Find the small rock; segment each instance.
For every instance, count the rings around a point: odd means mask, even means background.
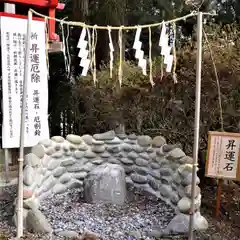
[[[167,157],[167,159],[172,160],[178,160],[183,157],[186,156],[184,152],[179,148],[176,148],[171,151],[169,153]]]
[[[132,173],[130,176],[133,181],[140,184],[144,184],[147,183],[148,180],[146,176],[142,176],[142,175],[136,173]]]
[[[55,148],[53,147],[49,148],[48,148],[45,153],[49,156],[50,156],[56,152]]]
[[[138,231],[131,231],[131,233],[130,231],[128,235],[135,238],[137,240],[141,240],[142,237],[140,232]]]
[[[173,175],[173,173],[171,169],[167,168],[161,168],[160,170],[160,174],[163,176],[169,176]]]
[[[78,150],[80,151],[84,151],[83,152],[88,150],[88,146],[86,144],[82,144],[78,146]]]
[[[62,157],[63,156],[63,152],[61,151],[59,151],[54,153],[50,156],[53,158],[58,159]]]
[[[135,161],[136,165],[141,166],[148,166],[148,161],[141,158],[137,158]]]
[[[65,160],[61,162],[61,166],[65,166],[63,167],[74,165],[76,162],[76,160],[72,158]]]
[[[146,160],[150,160],[150,159],[149,155],[145,152],[141,153],[139,153],[139,157],[145,159]]]
[[[71,179],[66,185],[66,186],[68,189],[81,188],[83,186],[83,182],[79,180]]]
[[[92,145],[92,143],[93,139],[91,135],[84,135],[81,137],[84,142],[88,145]]]
[[[166,139],[164,137],[160,136],[155,136],[157,137],[153,138],[152,142],[152,146],[158,148],[156,147],[160,147],[164,145],[165,143],[166,145]]]
[[[132,150],[132,146],[129,144],[124,143],[122,146],[122,149],[127,152],[130,152]]]
[[[45,139],[39,142],[39,144],[41,144],[45,147],[47,148],[51,146],[52,144],[52,140],[48,139]]]
[[[133,160],[131,159],[125,158],[121,158],[120,160],[123,164],[128,165],[130,165],[134,164]]]
[[[159,190],[162,195],[166,197],[167,197],[171,196],[172,192],[172,188],[168,185],[163,184],[160,188]]]
[[[150,137],[146,135],[142,136],[139,136],[137,140],[137,141],[140,146],[145,146],[143,147],[151,145],[152,140],[151,137]]]
[[[59,136],[55,136],[51,138],[52,140],[58,143],[61,143],[65,141],[65,139],[63,137]]]
[[[137,140],[137,135],[133,133],[134,134],[130,134],[128,137],[128,139],[133,140]]]
[[[129,152],[127,156],[129,156],[127,157],[134,160],[138,157],[138,153],[137,155],[136,153],[132,151],[133,152]]]
[[[185,156],[179,159],[179,163],[184,164],[193,164],[194,162],[193,158],[188,156]]]
[[[60,166],[61,162],[59,160],[53,159],[49,162],[48,167],[47,169],[51,171],[55,169],[59,166]]]
[[[86,172],[77,172],[79,173],[75,173],[73,176],[74,178],[82,180],[89,174]]]
[[[152,162],[150,165],[151,168],[154,169],[159,169],[160,167],[160,165],[158,163]]]
[[[82,143],[82,138],[80,136],[72,134],[68,134],[70,135],[67,135],[66,140],[67,140],[72,143],[78,145]]]
[[[107,151],[110,153],[114,153],[113,154],[121,152],[121,147],[119,146],[113,146],[111,147],[107,147]]]
[[[92,152],[91,150],[87,150],[85,153],[85,158],[91,159],[96,157],[97,156],[96,153]]]
[[[109,140],[113,140],[115,137],[116,136],[114,131],[109,131],[101,134],[97,134],[93,135],[93,137],[94,139],[104,141]]]
[[[23,181],[25,185],[30,186],[34,183],[35,172],[33,168],[30,166],[28,165],[24,167],[23,174]]]
[[[191,198],[192,192],[192,185],[189,185],[185,187],[185,192],[187,197]],[[201,192],[200,188],[197,186],[195,186],[195,197],[194,195],[195,199]]]
[[[28,153],[30,154],[25,155],[24,160],[24,165],[28,165],[32,167],[38,167],[40,165],[40,161],[39,157],[38,157],[33,153]]]
[[[68,173],[63,174],[59,179],[59,182],[63,184],[65,184],[71,180],[72,176],[72,174]]]
[[[100,157],[105,158],[110,158],[111,156],[111,154],[107,152],[104,152],[100,154]]]
[[[42,212],[36,209],[31,209],[30,211],[29,209],[26,219],[26,223],[28,230],[32,230],[33,232],[40,233],[52,233],[53,231],[52,227],[51,226],[44,215],[43,216]]]
[[[155,178],[160,180],[161,179],[161,175],[159,171],[160,170],[150,170],[149,173],[151,176]]]
[[[67,191],[67,187],[63,184],[59,183],[55,185],[54,185],[52,189],[53,194],[59,194],[63,193]]]
[[[80,151],[75,151],[74,153],[74,157],[77,159],[80,159],[84,157],[85,153],[86,152]]]
[[[42,158],[44,157],[45,153],[44,147],[40,144],[38,144],[36,145],[31,148],[31,152],[37,156],[37,157]]]
[[[33,197],[26,199],[23,201],[23,207],[26,209],[38,209],[39,207],[39,202],[37,198]]]
[[[148,184],[155,190],[159,190],[160,184],[155,178],[149,175],[148,178]]]
[[[59,167],[53,171],[53,176],[58,178],[59,177],[65,173],[66,172],[66,168],[62,167]]]
[[[177,144],[172,145],[170,144],[166,144],[162,146],[162,151],[166,153],[167,153],[175,149],[175,148],[179,148],[179,145]]]
[[[60,231],[56,233],[56,235],[70,239],[68,238],[74,238],[74,239],[79,237],[79,234],[77,232],[73,231],[69,231],[65,230],[67,231]]]
[[[143,167],[135,165],[132,167],[133,171],[134,171],[139,174],[142,175],[147,176],[149,171],[149,170],[147,167]]]
[[[113,138],[115,139],[110,140],[106,140],[105,143],[111,145],[115,145],[120,144],[123,142],[117,137]]]
[[[106,147],[103,145],[94,145],[91,150],[93,151],[91,152],[98,153],[103,153],[105,151]]]

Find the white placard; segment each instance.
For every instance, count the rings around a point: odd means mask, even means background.
[[[232,133],[210,132],[209,137],[208,157],[207,162],[206,176],[217,178],[236,179],[240,179],[239,165],[240,151],[240,134]]]
[[[18,148],[20,144],[20,132],[22,96],[23,92],[24,65],[25,45],[27,29],[27,19],[15,18],[1,15],[0,19],[2,58],[2,83],[3,101],[2,105],[3,111],[2,144],[2,148]],[[48,74],[46,58],[45,25],[44,21],[37,21],[33,20],[31,26],[32,32],[31,34],[30,49],[28,82],[25,127],[25,136],[24,147],[30,147],[35,145],[41,140],[49,138],[48,111]]]

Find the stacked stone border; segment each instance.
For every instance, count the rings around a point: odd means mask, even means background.
[[[176,231],[176,224],[187,224],[189,220],[189,216],[191,201],[191,188],[193,159],[185,154],[177,145],[167,145],[164,137],[160,136],[153,138],[146,136],[126,135],[124,134],[118,135],[113,131],[100,134],[79,136],[71,134],[64,138],[60,136],[56,136],[42,141],[31,149],[30,153],[25,156],[24,167],[24,223],[25,227],[27,217],[34,210],[38,209],[43,199],[50,195],[64,193],[69,189],[76,188],[83,190],[84,180],[87,176],[95,167],[105,163],[119,164],[125,169],[127,186],[131,189],[135,189],[140,190],[145,196],[152,196],[161,199],[171,206],[177,214],[168,227],[168,232]],[[195,205],[195,230],[201,230],[207,228],[207,223],[204,217],[200,215],[201,197],[200,187],[196,186]],[[182,232],[184,228],[180,227],[178,232]],[[197,176],[197,185],[200,181]],[[187,231],[188,226],[185,226],[185,231]]]

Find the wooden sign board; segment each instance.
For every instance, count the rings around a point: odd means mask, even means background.
[[[236,180],[240,181],[240,133],[215,132],[209,132],[208,137],[208,152],[206,162],[206,171],[205,176],[212,178],[223,179]]]

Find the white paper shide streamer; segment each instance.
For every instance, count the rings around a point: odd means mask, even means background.
[[[110,61],[110,78],[112,78],[113,70],[113,64],[114,56],[113,51],[114,53],[114,48],[112,40],[111,32],[111,28],[108,28],[109,43],[109,47]]]
[[[91,60],[88,58],[89,54],[89,50],[86,49],[88,44],[88,41],[85,40],[87,31],[86,32],[86,28],[83,28],[81,33],[77,47],[78,48],[80,49],[78,56],[79,57],[81,58],[80,65],[83,69],[81,75],[83,76],[87,76],[87,75],[89,68]]]
[[[138,65],[141,68],[144,75],[147,75],[146,71],[147,67],[147,61],[148,60],[144,59],[144,52],[142,49],[141,51],[142,43],[140,40],[141,30],[140,26],[139,29],[138,27],[136,31],[135,38],[133,48],[134,49],[136,50],[135,54],[135,58],[139,60]]]
[[[166,26],[164,22],[163,21],[161,34],[160,36],[159,45],[161,48],[161,54],[164,58],[164,64],[168,65],[167,66],[166,68],[166,72],[170,72],[172,71],[173,59],[173,54],[172,56],[171,51],[172,47],[168,45],[169,38],[168,34],[166,32]]]

